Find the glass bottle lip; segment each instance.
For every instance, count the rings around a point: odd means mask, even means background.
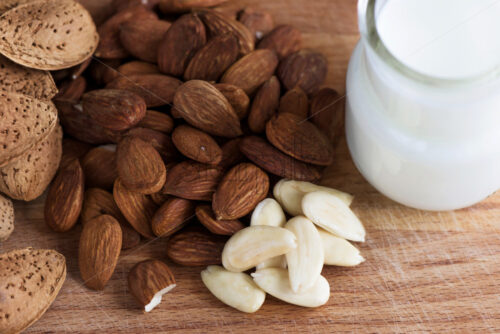
[[[449,79],[437,77],[422,73],[413,69],[402,62],[386,47],[378,32],[376,22],[376,7],[377,0],[358,0],[358,23],[361,36],[366,42],[365,44],[387,65],[391,68],[404,76],[413,80],[427,85],[448,87],[459,86],[468,86],[500,79],[500,66],[497,66],[494,70],[471,77],[456,79]]]

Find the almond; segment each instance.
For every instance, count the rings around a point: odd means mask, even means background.
[[[214,86],[224,95],[233,108],[237,115],[240,120],[244,119],[247,115],[249,110],[250,99],[246,93],[240,88],[236,86],[229,84],[215,84]]]
[[[45,190],[56,173],[60,162],[62,151],[62,129],[58,124],[49,134],[47,138],[38,142],[35,147],[25,153],[14,161],[0,168],[0,191],[13,199],[30,201],[40,196]]]
[[[120,27],[120,40],[123,47],[133,56],[139,59],[152,63],[156,63],[158,55],[158,50],[163,37],[171,25],[169,22],[161,20],[130,20],[123,23]]]
[[[196,53],[206,42],[206,33],[204,25],[196,15],[192,14],[186,14],[175,21],[170,28],[165,34],[158,49],[158,63],[160,71],[166,74],[181,77],[184,73],[191,59]]]
[[[0,242],[7,240],[14,230],[14,220],[15,220],[13,204],[11,200],[1,195],[0,196]]]
[[[168,115],[164,113],[152,110],[147,110],[145,116],[137,125],[140,127],[146,128],[157,131],[162,132],[168,133],[172,132],[174,126],[174,122],[172,118]]]
[[[101,59],[93,58],[93,59],[89,67],[89,73],[92,79],[99,85],[105,85],[117,78],[120,74],[117,69],[121,63],[121,59]]]
[[[282,113],[286,113],[286,112],[295,114],[305,120],[306,120],[308,116],[309,104],[308,95],[298,86],[288,91],[281,97],[279,104],[279,112]]]
[[[121,75],[128,76],[134,74],[158,74],[160,69],[154,64],[143,61],[134,60],[123,64],[118,67],[117,70]],[[156,58],[155,60],[154,62],[156,62]]]
[[[174,107],[179,114],[191,125],[213,135],[225,137],[235,137],[242,134],[240,122],[232,107],[222,93],[206,81],[194,80],[187,82],[180,86],[175,95],[174,102]]]
[[[152,229],[156,236],[161,237],[166,237],[175,233],[186,225],[194,215],[195,206],[191,201],[179,198],[170,198],[157,210],[152,220]]]
[[[166,177],[166,169],[159,153],[154,148],[152,144],[134,136],[127,136],[118,144],[116,154],[117,160],[117,171],[123,185],[129,190],[143,194],[151,194],[159,191],[164,185]]]
[[[96,187],[108,190],[112,189],[114,182],[118,176],[116,164],[116,145],[108,145],[97,147],[89,151],[84,157],[81,162],[85,177],[85,183],[88,188]]]
[[[282,208],[279,203],[275,200],[271,198],[266,198],[257,205],[252,214],[251,219],[251,226],[261,225],[262,226],[266,226],[283,227],[286,222],[286,218]]]
[[[61,160],[61,166],[68,162],[70,162],[74,159],[82,160],[82,159],[92,148],[92,146],[88,144],[79,141],[71,138],[64,138],[62,142],[62,150],[63,152]]]
[[[326,58],[321,54],[310,50],[304,49],[290,55],[281,62],[278,71],[278,76],[285,87],[289,90],[299,85],[307,94],[311,94],[318,90],[318,89],[325,79],[328,71],[328,64]]]
[[[172,161],[178,158],[179,154],[172,141],[170,137],[166,134],[149,128],[144,128],[139,127],[131,129],[127,132],[127,136],[137,137],[151,144],[158,152],[164,161],[167,162]]]
[[[154,9],[159,4],[160,0],[112,0],[112,4],[116,11],[121,11],[131,7],[140,6],[144,6],[149,9]]]
[[[13,8],[33,1],[34,0],[5,0],[0,3],[0,13],[2,14],[7,11]]]
[[[55,0],[50,2],[40,1],[32,2],[21,5],[3,14],[0,18],[0,33],[3,37],[0,41],[0,53],[17,63],[26,67],[47,70],[56,70],[71,67],[81,63],[92,56],[97,46],[99,39],[94,23],[88,11],[81,5],[75,1]]]
[[[239,218],[251,212],[259,202],[265,198],[269,189],[269,178],[266,173],[256,166],[249,163],[243,163],[234,167],[226,173],[218,186],[213,198],[212,206],[215,213],[216,218],[220,220],[231,220]]]
[[[96,56],[102,58],[111,59],[124,58],[128,56],[128,53],[121,44],[120,37],[120,26],[124,23],[131,19],[144,21],[151,20],[157,20],[158,18],[156,14],[144,6],[134,6],[118,12],[107,20],[99,27],[98,32],[100,37],[100,41],[97,49],[95,53]]]
[[[58,99],[67,100],[76,102],[80,100],[85,91],[87,87],[86,79],[80,76],[74,79],[71,78],[62,83],[59,87],[59,91],[55,98]]]
[[[323,88],[314,95],[311,100],[311,108],[309,114],[311,121],[330,138],[337,142],[344,133],[345,114],[344,109],[345,104],[344,101],[344,97],[339,94],[334,90],[330,88]]]
[[[214,139],[209,135],[192,127],[185,125],[181,125],[176,128],[172,134],[172,140],[177,149],[185,156],[193,160],[203,163],[214,165],[218,164],[222,158],[222,150]]]
[[[78,160],[74,159],[73,161],[60,168],[48,192],[45,203],[44,217],[47,224],[56,232],[65,232],[70,230],[76,223],[80,214],[82,207],[84,195],[84,173]]]
[[[213,10],[205,9],[201,9],[197,11],[207,27],[209,33],[212,37],[221,35],[232,34],[237,38],[239,47],[239,52],[244,55],[249,53],[254,50],[254,36],[246,26],[222,13]]]
[[[278,65],[278,59],[276,55],[273,51],[264,49],[265,50],[257,50],[250,53],[245,56],[232,65],[226,72],[221,79],[221,82],[235,85],[241,88],[249,95],[256,91],[258,87],[268,80],[272,77]]]
[[[291,157],[283,153],[268,143],[265,139],[255,136],[250,136],[241,140],[240,145],[241,152],[250,160],[258,166],[270,173],[281,177],[304,181],[316,181],[320,179],[321,173],[319,169],[315,166],[306,164]]]
[[[294,53],[301,49],[302,40],[302,36],[300,32],[295,28],[289,25],[280,25],[274,29],[262,39],[258,45],[258,49],[269,49],[275,51],[279,59],[281,60]]]
[[[169,169],[167,176],[166,182],[163,189],[163,193],[187,199],[194,200],[210,201],[223,174],[222,170],[220,168],[194,162],[186,161],[180,163]]]
[[[112,89],[102,89],[90,91],[84,94],[82,99],[83,111],[87,114],[99,125],[106,128],[117,131],[125,130],[135,125],[145,116],[146,110],[146,103],[140,96],[132,92],[126,90]]]
[[[125,77],[118,77],[107,85],[106,88],[115,89],[122,89],[130,91],[142,97],[146,103],[147,107],[153,107],[171,104],[175,93],[181,84],[181,81],[175,78],[164,75],[156,74],[135,74]]]
[[[223,145],[222,146],[222,159],[218,166],[223,169],[227,169],[235,165],[244,161],[245,157],[240,150],[239,146],[242,138],[237,138],[230,140]]]
[[[342,238],[336,236],[318,227],[318,231],[320,235],[325,254],[325,258],[324,265],[349,266],[355,266],[365,261],[359,250],[346,240]]]
[[[222,75],[238,58],[239,50],[237,39],[232,35],[219,35],[221,36],[216,36],[212,39],[196,53],[189,63],[184,74],[184,79],[187,81],[196,79],[208,81],[217,81]]]
[[[270,13],[262,11],[249,7],[247,7],[240,13],[239,17],[239,21],[248,28],[257,40],[268,34],[274,27],[274,21]]]
[[[134,296],[138,303],[143,307],[145,312],[149,312],[162,302],[162,296],[172,290],[176,285],[175,279],[169,267],[164,263],[158,260],[151,259],[151,260],[142,261],[134,266],[129,273],[128,278],[128,285],[130,293]]]
[[[187,12],[194,8],[213,7],[222,4],[228,0],[160,0],[160,6],[159,4],[160,10],[164,13],[178,13]]]
[[[180,265],[187,266],[199,266],[216,265],[221,263],[221,255],[226,239],[220,236],[214,235],[205,230],[197,229],[186,229],[171,237],[167,244],[167,256],[174,262]]]
[[[259,88],[253,101],[251,109],[248,118],[248,124],[251,130],[256,133],[264,132],[267,122],[275,113],[279,106],[280,96],[280,84],[278,78],[273,76],[268,80]]]
[[[40,319],[55,300],[66,279],[66,262],[64,256],[53,250],[26,248],[14,250],[0,255],[0,276],[2,280],[0,287],[0,328],[0,332],[5,334],[20,333]]]
[[[114,272],[118,259],[122,245],[122,232],[118,221],[111,216],[107,215],[102,215],[87,222],[84,226],[80,237],[78,263],[79,262],[80,273],[85,285],[90,288],[96,290],[102,290]]]
[[[171,196],[160,192],[153,194],[150,195],[151,200],[158,206],[160,206],[164,204],[167,200],[171,198]],[[167,168],[167,174],[168,172],[168,166]]]
[[[315,125],[308,121],[303,119],[299,116],[289,113],[279,113],[272,118],[266,125],[266,135],[271,144],[283,152],[301,161],[317,165],[326,166],[330,165],[333,160],[333,147],[328,139]]]
[[[122,214],[134,229],[146,238],[151,239],[155,237],[151,228],[151,220],[157,208],[154,202],[144,195],[132,192],[126,189],[119,178],[115,182],[113,190],[113,197]]]
[[[232,235],[246,226],[238,220],[217,220],[214,214],[210,205],[198,205],[195,210],[197,219],[211,232],[215,234],[222,235]]]

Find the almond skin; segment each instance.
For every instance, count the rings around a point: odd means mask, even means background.
[[[175,147],[172,141],[170,136],[162,132],[158,131],[148,128],[137,127],[130,130],[126,133],[126,136],[130,136],[137,137],[141,139],[146,142],[150,143],[158,152],[162,158],[166,163],[177,160],[179,153]]]
[[[305,120],[308,116],[309,106],[309,102],[307,94],[298,86],[290,90],[284,94],[281,98],[279,104],[279,112],[283,113],[287,112],[295,114]]]
[[[164,203],[157,211],[153,217],[152,222],[152,229],[156,236],[161,237],[166,237],[171,235],[185,226],[194,215],[195,206],[191,201],[179,198],[171,198]]]
[[[62,145],[62,151],[61,165],[66,164],[64,163],[70,162],[74,159],[82,160],[85,155],[94,147],[90,145],[71,138],[63,138]]]
[[[240,143],[240,149],[246,157],[258,166],[270,173],[284,178],[305,181],[318,181],[321,176],[320,170],[315,166],[309,165],[293,158],[283,153],[268,143],[265,139],[255,136],[251,136],[242,139]]]
[[[230,236],[237,232],[246,226],[238,220],[217,220],[214,214],[210,205],[198,205],[195,211],[197,219],[211,232],[215,234],[222,235],[226,235]]]
[[[87,188],[95,187],[110,190],[113,188],[114,182],[118,176],[116,164],[116,147],[113,145],[108,145],[94,148],[87,153],[83,158],[81,162],[85,177],[85,183]]]
[[[215,84],[214,86],[224,95],[233,108],[237,115],[240,120],[244,119],[248,114],[250,102],[250,99],[246,93],[240,88],[234,85],[228,84]]]
[[[84,195],[84,174],[78,159],[74,160],[61,168],[55,178],[48,192],[45,204],[44,217],[47,224],[56,232],[65,232],[71,229],[76,223],[80,214],[82,207]]]
[[[184,79],[187,81],[196,79],[208,81],[217,81],[222,75],[238,58],[239,50],[237,40],[233,35],[221,35],[213,38],[203,47],[199,50],[191,60],[184,74]]]
[[[230,104],[223,94],[209,83],[201,80],[193,80],[185,83],[177,90],[174,100],[174,108],[182,117],[187,122],[191,125],[213,135],[232,138],[242,134],[240,123],[238,117]]]
[[[154,64],[147,62],[134,60],[136,61],[131,61],[123,64],[118,67],[117,71],[125,76],[128,76],[132,74],[159,74],[159,70],[157,66]]]
[[[106,284],[111,277],[115,269],[122,245],[122,232],[118,221],[111,216],[107,215],[103,215],[87,222],[83,228],[80,239],[79,248],[79,265],[81,276],[86,286],[95,290],[103,290]]]
[[[221,79],[221,83],[226,83],[235,85],[241,88],[249,95],[255,92],[259,86],[271,78],[278,65],[278,59],[273,50],[262,49],[264,50],[257,50],[250,53],[233,64],[226,72]]]
[[[180,163],[169,169],[165,185],[162,191],[163,193],[187,199],[193,200],[210,201],[223,174],[222,169],[204,164],[188,161]]]
[[[192,127],[185,125],[181,125],[176,128],[172,134],[172,141],[180,152],[187,157],[196,161],[212,165],[216,165],[222,160],[222,150],[214,139],[209,135]]]
[[[137,58],[148,62],[155,63],[157,62],[158,49],[165,33],[167,32],[171,25],[169,22],[161,20],[128,20],[120,26],[120,40],[123,47],[133,56]]]
[[[308,49],[303,49],[286,57],[280,64],[278,71],[278,75],[281,81],[287,90],[290,90],[299,85],[307,94],[311,94],[318,90],[318,89],[325,80],[328,70],[328,64],[326,59],[323,55]]]
[[[54,98],[58,99],[74,101],[79,101],[85,91],[87,87],[86,79],[80,76],[75,79],[70,79],[62,83],[59,87],[59,92]]]
[[[279,59],[281,60],[285,58],[291,54],[296,52],[301,49],[302,41],[302,36],[300,32],[295,28],[289,25],[280,25],[274,29],[262,39],[258,45],[258,49],[269,49],[275,51]]]
[[[118,174],[122,181],[125,187],[132,191],[144,194],[151,194],[159,191],[164,185],[166,177],[166,169],[159,153],[154,148],[152,144],[134,136],[127,136],[117,145],[117,166]]]
[[[240,218],[251,212],[259,202],[267,196],[269,188],[269,179],[268,175],[255,165],[248,163],[243,163],[234,167],[228,172],[224,176],[218,186],[213,198],[212,207],[217,220],[232,220]]]
[[[243,24],[249,29],[256,39],[260,39],[274,29],[274,22],[273,18],[269,12],[260,11],[250,7],[246,7],[240,14],[239,17],[239,21]]]
[[[280,84],[277,77],[273,76],[260,87],[253,101],[251,109],[248,118],[248,124],[251,130],[255,133],[260,133],[264,132],[267,122],[276,112],[279,106],[280,94]]]
[[[227,1],[228,0],[161,0],[159,5],[160,9],[164,13],[178,13],[187,12],[194,8],[210,7],[217,6]]]
[[[174,122],[171,116],[164,113],[152,110],[147,110],[145,116],[138,124],[139,127],[148,128],[153,130],[162,132],[167,133],[171,133],[174,127]]]
[[[237,138],[230,140],[223,145],[222,146],[222,159],[218,166],[223,169],[227,169],[245,160],[245,157],[240,150],[239,146],[242,138]]]
[[[140,96],[132,92],[126,90],[112,89],[102,89],[88,92],[83,95],[82,102],[84,112],[88,114],[95,122],[101,126],[112,130],[119,131],[125,130],[137,124],[146,115],[146,103]]]
[[[227,239],[223,237],[214,235],[205,230],[197,229],[185,229],[170,238],[167,244],[167,256],[174,262],[180,265],[187,266],[205,266],[215,264],[222,264],[221,256],[224,245]]]
[[[184,73],[191,59],[196,53],[206,42],[206,33],[204,25],[196,15],[192,14],[186,14],[175,21],[166,33],[161,41],[158,51],[158,63],[160,71],[166,74],[181,77]]]
[[[345,113],[344,109],[345,105],[343,97],[334,90],[330,88],[322,88],[311,98],[311,106],[309,114],[312,123],[313,123],[336,143],[340,137],[344,134]]]

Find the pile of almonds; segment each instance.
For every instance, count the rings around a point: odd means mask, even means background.
[[[0,5],[0,29],[2,36],[0,47],[0,105],[0,191],[14,199],[31,200],[41,195],[56,173],[47,194],[44,213],[46,223],[56,232],[69,232],[79,221],[83,226],[79,247],[79,266],[83,281],[90,289],[103,290],[113,273],[122,249],[134,248],[144,240],[167,238],[166,255],[176,263],[188,266],[224,265],[225,269],[211,266],[202,275],[204,282],[217,297],[232,306],[217,290],[213,282],[241,280],[256,284],[241,272],[257,266],[254,280],[260,288],[277,297],[299,305],[312,306],[281,295],[266,284],[286,274],[283,265],[288,264],[292,293],[302,293],[317,283],[323,264],[356,265],[363,260],[358,251],[344,239],[364,241],[364,230],[348,207],[352,199],[349,195],[309,183],[320,181],[322,169],[333,162],[333,141],[342,134],[343,114],[338,95],[333,89],[321,87],[327,73],[327,61],[320,53],[302,47],[302,34],[290,25],[275,26],[269,13],[247,8],[235,14],[217,6],[227,0],[199,0],[113,1],[88,7],[98,25],[97,30],[86,9],[72,0],[55,0],[48,2],[15,1]],[[168,265],[152,258],[138,264],[129,273],[129,289],[146,311],[153,309],[176,283]],[[13,229],[12,203],[0,196],[0,241]],[[306,282],[302,264],[312,242],[317,266]],[[299,216],[287,222],[280,205],[268,198],[273,187],[276,199],[290,216]],[[281,267],[277,275],[258,280],[267,269]],[[252,241],[272,251],[254,255]],[[288,247],[273,246],[274,238]],[[345,256],[338,256],[337,249],[345,250]],[[316,230],[313,223],[328,231]]]

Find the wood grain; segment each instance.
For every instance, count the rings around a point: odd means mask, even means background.
[[[25,332],[30,333],[156,333],[160,332],[199,333],[215,332],[256,333],[268,332],[351,333],[384,333],[427,332],[450,333],[471,332],[484,333],[500,331],[500,216],[500,194],[496,194],[474,207],[454,212],[431,213],[405,208],[383,197],[364,181],[354,167],[343,142],[337,145],[336,162],[326,173],[323,183],[356,194],[354,209],[367,227],[367,242],[359,246],[368,261],[356,268],[327,267],[323,272],[331,284],[332,295],[328,304],[320,309],[306,309],[286,304],[268,296],[263,308],[254,315],[243,314],[221,304],[204,287],[199,276],[201,268],[184,268],[171,264],[179,286],[166,296],[164,302],[150,314],[143,314],[127,291],[126,277],[131,267],[140,260],[151,258],[166,260],[164,240],[159,239],[123,253],[113,277],[103,292],[93,292],[84,287],[78,271],[77,247],[81,226],[66,234],[57,234],[49,230],[43,221],[43,199],[29,204],[16,203],[16,229],[9,241],[0,245],[0,251],[29,246],[57,249],[67,257],[69,271],[67,280],[58,298],[43,318]],[[270,11],[278,23],[291,23],[305,33],[305,45],[323,52],[329,59],[328,85],[344,93],[346,67],[350,53],[358,39],[355,0],[237,0],[226,6],[231,10],[249,5]]]

